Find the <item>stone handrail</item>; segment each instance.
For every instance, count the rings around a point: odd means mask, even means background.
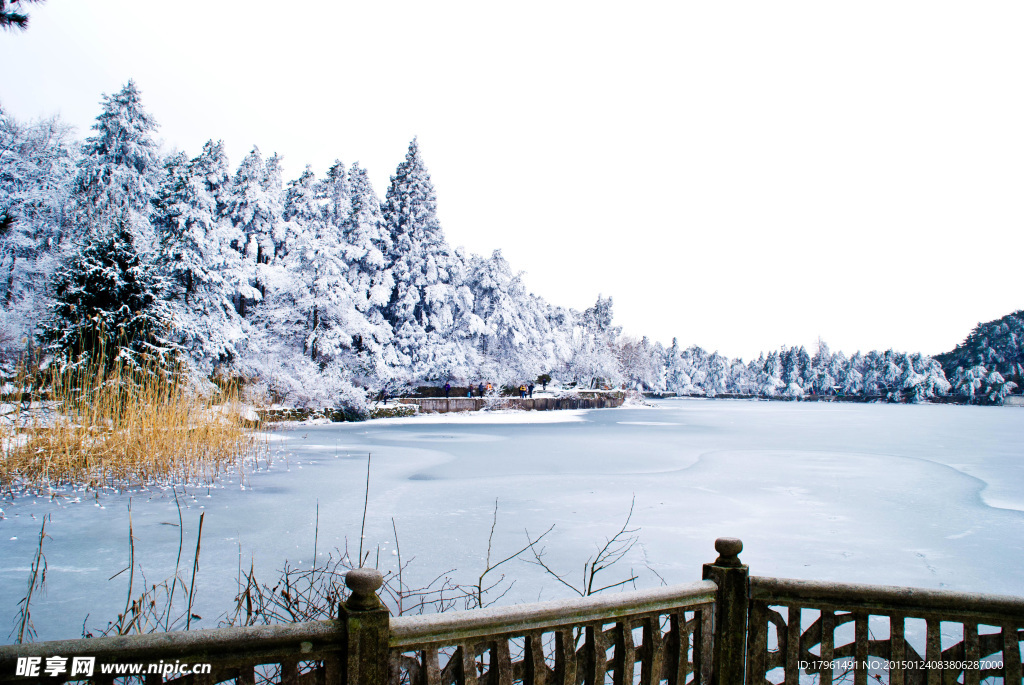
[[[853,685],[874,681],[902,685],[976,684],[993,675],[1008,683],[1022,683],[1020,648],[1024,635],[1024,598],[926,589],[753,577],[739,558],[743,543],[733,538],[720,538],[715,545],[720,557],[704,567],[704,581],[642,591],[431,615],[391,617],[378,598],[383,577],[374,569],[354,569],[345,576],[350,592],[337,620],[0,646],[0,682],[56,682],[82,680],[98,683],[128,682],[100,668],[112,664],[205,664],[208,671],[142,672],[136,680],[152,683],[279,682],[283,684],[406,685],[646,685],[761,685],[772,681],[795,685],[809,678],[828,685],[836,673],[853,672]],[[70,659],[94,658],[96,671],[47,677],[41,671],[51,659]],[[943,647],[942,624],[959,624],[960,642]]]
[[[959,683],[977,685],[984,677],[1001,676],[1004,683],[1020,683],[1022,679],[1020,644],[1024,637],[1024,597],[888,586],[752,577],[748,580],[750,602],[746,683],[763,683],[768,670],[782,669],[785,683],[799,683],[800,672],[819,675],[821,685],[831,685],[835,671],[852,672],[854,685],[864,685],[884,673],[892,685],[905,685]],[[924,620],[923,656],[907,638],[908,620]],[[942,647],[942,623],[960,624],[961,639],[953,645]],[[852,622],[852,640],[837,634],[837,629]],[[980,633],[978,626],[990,626],[999,632]],[[887,624],[887,637],[878,637],[882,623]],[[774,632],[776,649],[769,650],[770,633]]]
[[[577,685],[581,683],[603,685],[609,677],[615,685],[633,685],[638,675],[640,685],[653,685],[664,680],[682,685],[690,675],[698,682],[710,673],[711,615],[718,588],[714,582],[702,582],[637,592],[425,616],[394,618],[391,622],[389,678],[391,684],[408,683],[419,685],[471,685],[480,682],[496,685]]]
[[[444,642],[454,642],[505,634],[523,634],[535,631],[611,620],[634,615],[664,612],[669,610],[713,603],[717,592],[716,584],[707,580],[693,583],[633,592],[536,603],[425,615],[396,617],[390,620],[390,646],[397,647]]]
[[[1024,620],[1024,597],[1004,595],[867,584],[840,583],[750,576],[750,599],[781,605],[797,604],[822,608],[851,610],[862,609],[881,614],[894,613],[913,613],[914,617],[925,618],[934,617],[943,620]]]

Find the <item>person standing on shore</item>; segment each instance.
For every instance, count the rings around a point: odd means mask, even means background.
[[[444,386],[445,397],[446,399],[450,397],[450,394],[451,386],[450,382],[446,382]]]
[[[528,386],[528,395],[530,399],[531,397],[532,399],[535,386],[533,382],[530,382]]]

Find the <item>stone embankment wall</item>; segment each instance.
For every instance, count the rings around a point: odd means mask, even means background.
[[[534,398],[530,399],[510,398],[493,399],[489,398],[470,398],[396,398],[396,402],[418,405],[421,412],[430,413],[440,413],[470,411],[478,411],[485,408],[494,409],[544,410],[608,408],[619,407],[624,403],[623,397],[563,398]]]
[[[489,409],[547,410],[608,408],[619,407],[624,403],[624,397],[617,394],[603,396],[560,398],[534,398],[530,399],[510,398],[394,398],[389,404],[376,406],[369,418],[376,418],[411,415],[415,410],[413,405],[418,405],[419,411],[425,413],[439,413],[473,411]],[[361,420],[357,416],[338,409],[326,408],[322,409],[285,409],[257,410],[261,422],[299,421],[311,419],[324,418],[337,422]]]

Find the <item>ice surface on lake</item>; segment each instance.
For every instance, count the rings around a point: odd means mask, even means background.
[[[189,579],[199,515],[205,512],[196,612],[210,628],[234,598],[238,569],[253,563],[261,580],[270,581],[286,559],[298,566],[311,564],[317,502],[319,506],[319,556],[336,546],[358,547],[368,453],[372,463],[366,542],[383,571],[413,557],[407,581],[424,583],[450,568],[461,583],[473,580],[481,572],[496,499],[499,506],[494,555],[500,558],[555,524],[544,544],[549,564],[579,585],[582,563],[623,524],[635,493],[634,526],[639,527],[640,545],[606,579],[611,583],[638,572],[638,588],[699,580],[702,564],[714,560],[714,538],[733,535],[744,540],[743,560],[759,575],[1024,594],[1024,448],[1024,409],[992,407],[676,400],[652,408],[528,413],[544,423],[514,423],[482,413],[349,424],[298,426],[275,433],[273,467],[211,488],[178,488],[184,524],[183,577]],[[171,489],[153,489],[68,503],[28,497],[5,502],[0,529],[0,611],[10,626],[25,590],[42,515],[52,513],[44,549],[49,566],[46,594],[33,600],[33,617],[41,639],[79,636],[87,613],[91,627],[102,627],[123,608],[128,574],[107,580],[127,564],[129,496],[138,561],[150,584],[172,574],[179,541],[178,516]],[[535,566],[518,560],[500,569],[517,582],[502,603],[564,597],[569,592]]]

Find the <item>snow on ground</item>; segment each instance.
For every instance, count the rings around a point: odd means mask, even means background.
[[[1024,448],[1024,409],[995,407],[684,400],[666,400],[653,407],[576,412],[480,412],[325,425],[295,425],[272,433],[272,466],[244,478],[228,477],[213,487],[176,488],[182,507],[185,575],[190,572],[199,515],[205,513],[196,611],[211,628],[235,596],[237,571],[253,562],[258,576],[269,582],[285,560],[308,567],[316,538],[320,561],[331,548],[358,543],[368,459],[371,469],[365,540],[382,571],[395,570],[399,542],[408,583],[425,582],[448,570],[460,582],[475,581],[481,570],[497,501],[494,555],[502,558],[555,524],[543,543],[548,564],[577,584],[582,563],[621,527],[635,495],[632,525],[638,529],[638,545],[605,578],[610,583],[638,573],[637,588],[697,580],[703,564],[715,559],[714,538],[733,535],[745,541],[741,557],[756,575],[900,585],[1024,595]],[[179,539],[177,508],[171,488],[153,488],[118,494],[68,493],[69,499],[21,498],[4,502],[0,531],[0,611],[9,626],[23,596],[43,514],[51,514],[44,550],[49,564],[47,593],[33,600],[33,616],[41,639],[79,636],[87,613],[90,626],[104,626],[123,606],[128,574],[107,580],[127,565],[129,499],[136,557],[151,584],[172,575]],[[516,582],[502,603],[564,598],[569,592],[536,566],[517,559],[500,569]]]

